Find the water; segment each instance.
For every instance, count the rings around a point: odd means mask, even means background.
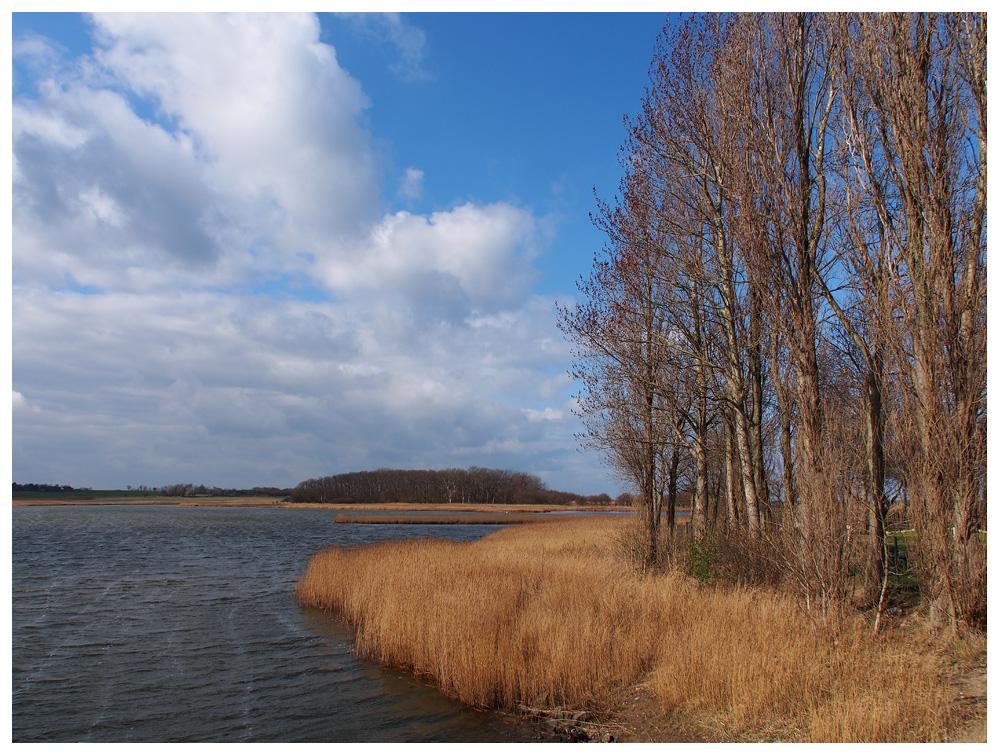
[[[334,525],[335,511],[119,505],[114,506],[13,507],[12,557],[12,741],[420,742],[525,741],[541,739],[538,728],[498,714],[471,711],[405,672],[382,670],[353,656],[350,628],[327,614],[302,608],[293,597],[294,584],[314,551],[333,542],[348,545],[392,538],[424,536],[470,539],[492,532],[497,526]]]

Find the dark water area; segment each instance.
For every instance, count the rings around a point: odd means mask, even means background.
[[[299,606],[293,595],[294,584],[314,551],[333,543],[347,545],[410,537],[477,538],[497,528],[484,525],[335,525],[335,511],[139,505],[15,507],[12,516],[12,741],[17,742],[90,742],[523,742],[543,739],[539,727],[501,714],[471,711],[405,672],[385,670],[354,657],[351,629],[332,616]]]

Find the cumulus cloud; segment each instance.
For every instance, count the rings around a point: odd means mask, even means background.
[[[166,262],[182,266],[203,265],[200,276],[210,275],[223,258],[230,276],[238,265],[248,277],[262,266],[282,267],[290,257],[357,236],[377,215],[378,188],[369,137],[358,121],[368,102],[359,84],[337,65],[334,49],[318,41],[319,26],[314,16],[278,15],[108,14],[95,17],[101,43],[91,59],[57,81],[42,79],[38,98],[18,98],[13,105],[15,166],[14,208],[31,254],[18,255],[16,264],[33,266],[30,273],[102,287],[124,287],[132,268]]]
[[[199,264],[212,262],[219,253],[205,218],[205,208],[212,206],[214,192],[204,184],[199,167],[191,158],[191,141],[140,121],[119,95],[105,91],[75,88],[70,91],[48,89],[38,101],[15,102],[13,110],[14,153],[16,165],[13,195],[15,256],[14,274],[58,285],[73,280],[100,287],[122,285],[131,266],[158,263]]]
[[[552,407],[547,407],[542,411],[531,409],[525,409],[524,412],[528,419],[533,422],[552,421],[562,420],[563,416],[562,411]]]
[[[148,98],[184,132],[191,134],[213,170],[211,180],[237,192],[241,205],[253,211],[259,203],[274,203],[284,211],[281,237],[291,246],[325,241],[370,218],[378,195],[369,136],[357,120],[369,103],[358,82],[338,65],[334,48],[319,41],[319,21],[311,14],[200,14],[109,14],[96,17],[109,43],[98,59],[133,91]],[[254,216],[243,213],[241,221]]]
[[[448,211],[432,213],[428,216],[398,212],[375,224],[355,255],[330,254],[318,264],[320,273],[328,285],[336,291],[366,290],[372,296],[396,299],[400,297],[416,305],[448,310],[452,319],[462,319],[471,313],[518,304],[528,291],[535,275],[531,262],[537,252],[537,224],[531,213],[504,203],[484,206],[465,204]]]
[[[362,120],[369,103],[360,84],[339,66],[334,48],[321,42],[314,15],[96,15],[94,53],[75,61],[41,39],[14,49],[35,82],[13,101],[13,459],[17,478],[97,486],[195,481],[221,485],[292,485],[306,477],[380,466],[425,467],[496,465],[552,475],[562,488],[583,464],[573,455],[572,420],[558,408],[568,400],[568,350],[557,331],[550,297],[535,295],[535,259],[544,245],[545,221],[509,203],[465,204],[426,215],[380,211],[378,156]],[[418,195],[423,171],[410,167],[401,195]],[[424,41],[401,33],[397,38],[421,52]]]

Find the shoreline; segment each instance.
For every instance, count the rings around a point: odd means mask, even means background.
[[[528,504],[454,504],[422,504],[403,502],[379,503],[336,503],[290,502],[277,501],[271,498],[223,497],[190,498],[180,497],[167,497],[160,499],[153,497],[97,497],[73,499],[24,499],[12,498],[12,506],[160,505],[165,506],[242,507],[285,509],[313,509],[400,512],[461,512],[550,514],[631,512],[627,508],[598,505],[568,505],[564,507]]]

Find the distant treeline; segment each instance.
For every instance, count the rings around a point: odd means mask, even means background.
[[[55,484],[36,484],[38,483],[20,484],[13,482],[12,492],[54,492],[71,491],[75,490],[71,486]]]
[[[575,502],[612,503],[608,494],[586,497],[572,493],[549,490],[538,476],[517,471],[471,467],[469,469],[421,470],[406,470],[384,469],[342,474],[304,481],[291,491],[288,501],[295,502],[340,503],[381,503],[398,502],[421,503],[491,503],[563,505]]]

